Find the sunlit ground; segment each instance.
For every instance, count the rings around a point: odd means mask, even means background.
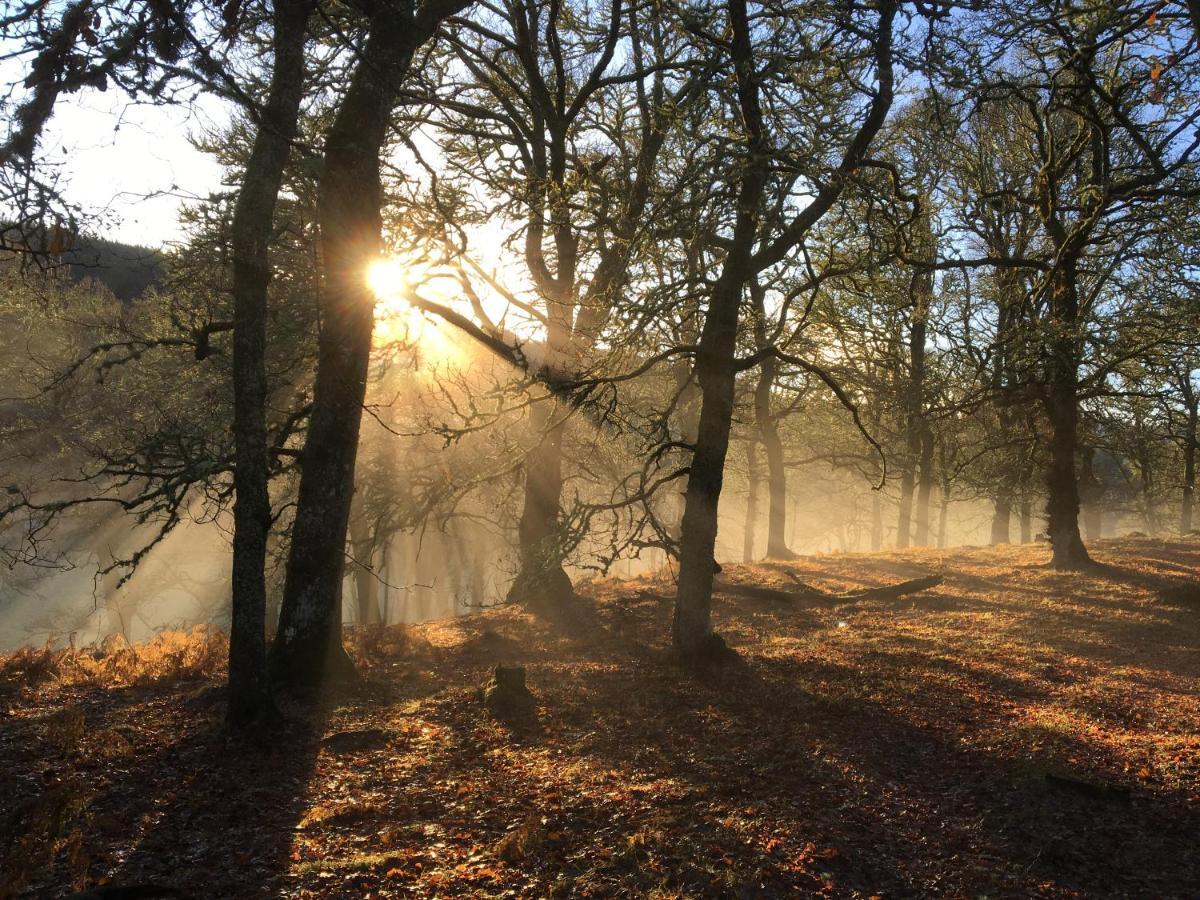
[[[717,596],[714,621],[742,661],[701,674],[683,672],[666,658],[672,585],[667,577],[581,584],[592,606],[557,629],[512,607],[415,627],[349,633],[369,686],[293,727],[287,738],[256,751],[230,747],[220,729],[219,671],[209,671],[207,653],[180,654],[175,646],[72,660],[31,651],[0,664],[0,807],[31,798],[55,815],[53,863],[29,873],[26,889],[47,897],[71,881],[203,885],[210,896],[478,896],[1195,897],[1194,835],[1200,824],[1197,590],[1200,542],[1143,540],[1100,543],[1094,573],[1056,573],[1041,566],[1048,552],[1039,546],[809,557],[787,565],[729,566],[722,577],[785,589],[798,580],[837,593],[943,570],[944,585],[899,599],[830,605]],[[474,691],[497,662],[524,665],[540,709],[537,729],[516,730],[488,717]]]

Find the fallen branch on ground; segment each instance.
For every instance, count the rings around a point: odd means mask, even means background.
[[[809,601],[824,605],[834,605],[871,600],[887,600],[937,587],[943,582],[943,575],[929,575],[891,585],[872,588],[851,594],[830,594],[808,585],[798,584],[796,589],[784,590],[753,585],[740,584],[721,579],[714,580],[714,589],[720,592],[757,599],[788,602]]]

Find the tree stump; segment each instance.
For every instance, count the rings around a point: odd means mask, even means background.
[[[524,667],[497,665],[490,680],[480,690],[480,696],[487,710],[499,720],[510,723],[523,721],[536,720],[536,702],[526,685],[526,673]]]

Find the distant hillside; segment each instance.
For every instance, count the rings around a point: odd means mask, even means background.
[[[77,247],[62,254],[62,261],[68,265],[72,279],[92,278],[106,285],[123,302],[135,298],[148,288],[159,283],[164,274],[163,255],[159,250],[91,237],[82,237]]]

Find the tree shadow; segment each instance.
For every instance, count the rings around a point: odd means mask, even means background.
[[[1200,824],[1200,812],[1181,795],[1134,794],[1130,799],[1061,789],[1044,776],[1058,772],[1066,782],[1090,777],[1102,748],[1064,734],[1053,751],[1025,759],[1002,755],[964,740],[962,725],[979,727],[986,717],[971,698],[926,678],[914,679],[912,715],[900,715],[871,696],[870,678],[851,666],[755,655],[743,664],[653,693],[652,706],[659,724],[639,741],[639,729],[619,722],[651,715],[649,708],[608,717],[589,751],[606,767],[687,782],[725,812],[745,807],[769,809],[801,847],[806,840],[835,850],[823,864],[842,893],[917,893],[980,894],[1024,895],[1048,880],[1065,889],[1100,895],[1124,891],[1171,896],[1196,883],[1197,864],[1183,837]],[[628,697],[628,686],[617,684],[602,694]]]

